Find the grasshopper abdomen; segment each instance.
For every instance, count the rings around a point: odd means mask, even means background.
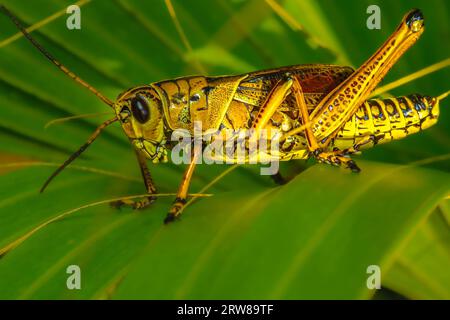
[[[397,140],[430,127],[437,122],[439,114],[439,102],[434,98],[417,94],[410,95],[392,98],[380,99],[372,99],[364,102],[337,135],[333,146],[340,148],[347,148],[368,136],[373,136],[378,137],[377,143],[385,143],[393,140]],[[366,148],[371,145],[365,145]]]

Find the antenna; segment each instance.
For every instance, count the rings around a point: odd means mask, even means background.
[[[54,119],[47,122],[44,126],[45,129],[53,125],[62,123],[74,120],[88,118],[96,117],[104,115],[111,115],[111,112],[97,112],[99,113],[95,113],[83,114],[71,116],[59,118]]]
[[[95,139],[99,136],[103,129],[114,122],[118,120],[118,118],[116,117],[106,121],[100,125],[88,139],[86,143],[84,144],[64,162],[61,166],[57,168],[54,172],[46,181],[40,190],[40,193],[42,193],[51,181],[66,167],[84,152]]]
[[[113,108],[114,103],[110,100],[104,96],[97,90],[89,84],[76,75],[65,66],[57,60],[48,52],[35,40],[31,36],[21,24],[15,16],[4,6],[0,4],[0,9],[5,15],[11,19],[11,20],[23,34],[32,44],[35,47],[49,60],[58,68],[64,73],[78,83],[93,93],[105,103]]]
[[[81,85],[93,93],[101,100],[113,109],[114,103],[89,84],[76,75],[65,66],[57,60],[48,52],[35,40],[30,35],[14,15],[4,6],[0,4],[0,9],[5,15],[11,19],[11,20],[23,34],[31,43],[35,47],[49,60],[59,69],[68,76]],[[108,120],[101,124],[88,139],[86,143],[84,144],[74,153],[59,167],[53,173],[46,181],[40,190],[41,194],[51,181],[66,167],[83,153],[100,134],[105,127],[118,120],[119,118],[115,117]]]

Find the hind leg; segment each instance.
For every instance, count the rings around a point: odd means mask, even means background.
[[[297,78],[294,78],[293,88],[293,92],[295,96],[297,104],[299,107],[301,115],[302,123],[307,141],[310,154],[315,157],[317,161],[323,163],[327,163],[337,165],[343,165],[348,168],[349,168],[354,172],[359,172],[360,170],[353,160],[349,156],[350,153],[349,150],[338,150],[338,149],[328,152],[323,151],[323,147],[321,145],[317,140],[312,131],[310,125],[311,124],[307,107],[304,97],[303,91],[300,83]],[[328,139],[328,142],[332,139]]]
[[[360,168],[356,164],[349,156],[356,153],[360,153],[360,148],[365,145],[371,143],[374,145],[378,143],[378,141],[384,138],[384,133],[379,135],[371,135],[364,138],[360,141],[349,148],[341,150],[336,148],[332,151],[328,152],[321,152],[317,157],[318,161],[340,166],[344,166],[354,172],[360,172]]]
[[[349,157],[349,153],[348,153],[344,150],[335,149],[335,150],[328,152],[322,152],[318,154],[315,156],[318,162],[330,164],[338,166],[344,166],[344,167],[349,169],[353,172],[357,173],[361,171],[360,169],[353,160]]]

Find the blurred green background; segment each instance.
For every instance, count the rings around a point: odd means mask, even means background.
[[[281,172],[293,179],[284,186],[276,186],[269,177],[260,176],[258,166],[244,166],[232,171],[207,191],[215,195],[195,202],[185,212],[180,222],[167,226],[161,223],[174,197],[162,197],[151,208],[136,213],[128,209],[116,210],[103,203],[87,207],[82,206],[100,201],[144,192],[134,154],[119,125],[112,125],[73,166],[59,176],[43,195],[37,192],[56,164],[65,160],[108,115],[76,120],[44,129],[45,123],[57,118],[109,110],[90,93],[63,75],[23,38],[5,42],[18,31],[5,16],[0,16],[0,254],[0,298],[9,299],[195,298],[360,299],[377,298],[450,299],[450,210],[447,199],[450,188],[448,101],[443,101],[439,123],[426,131],[367,151],[356,159],[363,171],[358,176],[337,168],[300,161],[282,164]],[[65,9],[72,1],[41,0],[32,2],[2,0],[26,27],[44,21],[32,34],[45,48],[77,74],[112,99],[125,89],[138,85],[191,74],[235,74],[285,65],[309,63],[333,63],[357,67],[375,51],[397,26],[404,14],[414,7],[422,9],[426,20],[426,30],[419,42],[397,63],[385,79],[384,84],[448,58],[450,50],[450,5],[445,1],[218,0],[174,0],[170,1],[102,0],[83,1],[81,8],[81,30],[67,30]],[[418,93],[436,96],[449,90],[450,69],[446,68],[391,91],[393,95]],[[184,168],[169,163],[150,167],[160,192],[175,192]],[[230,167],[200,165],[190,191],[197,192]],[[68,290],[66,268],[74,263],[82,269],[82,290]],[[368,265],[380,265],[383,290],[370,290],[366,285]],[[366,29],[367,7],[374,4],[381,8],[381,30]],[[168,3],[172,5],[177,17],[176,23],[169,14]],[[280,18],[280,8],[290,16]]]

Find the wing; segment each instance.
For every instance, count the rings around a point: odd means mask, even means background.
[[[249,73],[247,77],[238,86],[234,99],[252,106],[258,107],[263,104],[274,85],[281,79],[285,78],[288,74],[295,75],[300,79],[306,102],[309,109],[313,109],[323,97],[331,91],[340,83],[347,78],[350,74],[354,72],[353,68],[346,66],[341,66],[321,64],[308,64],[304,65],[297,65]],[[290,104],[290,100],[285,103]]]

